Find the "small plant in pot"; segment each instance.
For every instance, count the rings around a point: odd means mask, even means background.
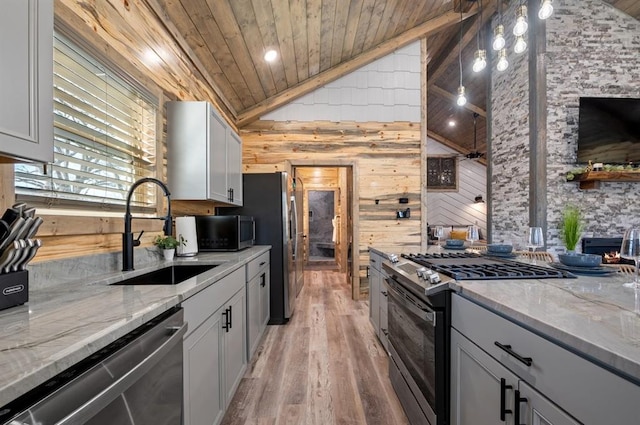
[[[172,236],[159,235],[154,239],[153,244],[163,251],[164,259],[171,260],[175,253],[175,249],[180,245],[186,245],[186,240],[182,239],[179,241]]]
[[[581,235],[583,227],[581,213],[580,211],[576,206],[570,205],[563,210],[560,236],[566,247],[568,252],[574,252]]]

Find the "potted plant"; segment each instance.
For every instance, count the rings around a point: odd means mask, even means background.
[[[152,243],[162,250],[165,260],[172,260],[175,254],[175,249],[180,245],[185,245],[186,240],[182,239],[179,241],[172,236],[157,235]]]
[[[562,216],[562,220],[560,232],[560,236],[566,247],[568,252],[574,252],[581,235],[583,228],[581,213],[579,209],[576,206],[570,205],[564,208]]]

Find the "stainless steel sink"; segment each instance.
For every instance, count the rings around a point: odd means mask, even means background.
[[[151,272],[130,278],[111,284],[112,285],[173,285],[178,284],[190,278],[217,267],[217,265],[174,265]]]

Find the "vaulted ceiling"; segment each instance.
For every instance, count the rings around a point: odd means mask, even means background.
[[[458,78],[458,45],[461,16],[464,21],[462,27],[462,60],[469,65],[472,61],[477,31],[497,9],[498,0],[482,0],[482,17],[478,12],[478,2],[473,0],[166,0],[154,0],[182,36],[194,55],[200,71],[214,82],[226,113],[241,127],[277,108],[399,48],[422,38],[427,37],[428,130],[431,137],[455,148],[464,153],[485,148],[486,75],[463,75],[469,102],[464,112],[454,107]],[[640,18],[640,2],[636,0],[605,0],[635,18]],[[272,48],[280,54],[273,63],[264,62],[264,52]],[[447,128],[447,120],[454,115],[460,123],[455,130]],[[474,112],[477,117],[474,137]]]

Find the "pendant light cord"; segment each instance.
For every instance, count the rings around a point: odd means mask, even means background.
[[[460,81],[460,86],[462,86],[462,62],[461,55],[462,45],[461,47],[463,28],[462,29],[463,23],[463,19],[462,4],[460,7],[460,18],[459,39],[459,61]]]

